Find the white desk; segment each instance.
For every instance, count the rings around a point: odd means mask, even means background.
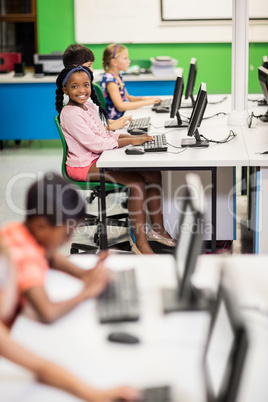
[[[142,308],[142,318],[139,323],[112,325],[99,325],[95,318],[95,301],[86,301],[56,323],[49,326],[31,321],[22,316],[17,320],[12,330],[12,337],[31,350],[64,366],[94,386],[106,388],[123,384],[128,384],[141,388],[155,385],[168,384],[172,386],[174,402],[205,402],[202,368],[203,348],[209,321],[207,313],[175,313],[169,316],[163,316],[160,309],[159,289],[165,286],[174,287],[174,273],[172,269],[173,262],[171,256],[131,256],[113,255],[106,261],[112,269],[120,269],[134,266],[137,270],[137,276]],[[234,257],[212,256],[200,256],[203,266],[203,279],[211,282],[214,273],[211,269],[217,270],[225,262],[226,271],[232,281],[241,305],[263,307],[263,312],[268,310],[267,290],[268,286],[267,256],[246,255]],[[250,350],[242,380],[242,384],[237,402],[266,402],[268,398],[267,384],[268,352],[267,346],[268,336],[268,316],[244,310],[250,332]],[[28,372],[0,358],[0,395],[3,402],[45,402],[49,400],[57,402],[73,402],[78,400],[63,392],[35,382]],[[48,276],[47,287],[50,297],[54,300],[61,300],[74,295],[79,291],[81,283],[61,273],[51,271]],[[113,344],[106,341],[106,335],[115,328],[130,331],[139,336],[142,342],[138,345],[130,346]],[[79,260],[81,266],[90,268],[96,262],[96,256],[81,255],[72,257],[75,262]]]
[[[266,346],[268,341],[268,272],[267,268],[268,264],[268,256],[260,255],[257,256],[253,255],[238,255],[234,256],[218,255],[203,255],[198,258],[196,269],[192,279],[195,286],[204,290],[215,292],[217,291],[222,269],[223,269],[229,280],[229,284],[239,304],[241,313],[244,318],[249,334],[249,352],[247,356],[245,370],[243,374],[241,388],[237,402],[246,402],[259,401],[266,402],[268,399],[267,380],[268,358],[268,350]]]
[[[160,288],[175,286],[173,264],[173,258],[169,256],[156,256],[113,255],[107,259],[107,265],[114,269],[136,268],[141,307],[141,319],[135,323],[111,324],[99,325],[95,313],[95,301],[91,300],[83,303],[66,316],[49,326],[31,321],[21,315],[12,329],[12,337],[31,350],[66,367],[94,386],[106,388],[126,384],[141,388],[155,385],[168,384],[172,385],[174,401],[182,400],[186,402],[205,402],[201,366],[204,344],[210,320],[208,313],[176,313],[165,316],[162,313]],[[77,399],[62,392],[34,382],[27,372],[1,358],[0,361],[0,390],[1,400],[8,402],[19,402],[76,401]],[[50,297],[54,300],[61,300],[74,295],[79,291],[81,283],[63,274],[52,270],[48,276],[47,287]],[[107,334],[116,329],[128,331],[140,337],[141,343],[137,345],[128,345],[112,344],[106,340]],[[97,256],[82,255],[71,257],[83,267],[94,266]]]
[[[213,233],[212,240],[215,251],[217,230],[211,231],[211,225],[216,229],[216,216],[219,221],[222,213],[221,207],[217,216],[216,203],[217,168],[232,168],[235,166],[247,166],[248,162],[248,156],[240,126],[232,128],[238,135],[232,142],[220,145],[212,144],[206,149],[187,148],[186,150],[177,149],[169,145],[168,152],[160,153],[147,153],[143,155],[134,156],[126,155],[123,148],[104,152],[98,160],[97,165],[101,169],[102,179],[104,170],[135,170],[142,169],[167,171],[182,170],[207,170],[212,172],[213,179],[205,185],[209,199],[211,190],[212,192],[211,220],[207,219],[208,225],[207,229],[205,233],[211,239],[211,233]],[[150,134],[159,133],[166,133],[169,144],[180,146],[181,139],[187,135],[186,129],[179,129],[163,128],[163,122],[168,119],[168,114],[157,114],[151,111],[151,107],[146,107],[132,112],[133,117],[151,116],[151,121],[152,125],[149,132]],[[171,178],[170,173],[165,173],[164,186],[164,193],[167,194],[166,198],[170,200],[173,194],[177,195],[172,199],[173,206],[164,207],[164,214],[165,224],[168,230],[171,229],[172,235],[177,234],[177,227],[174,227],[174,222],[178,221],[178,205],[174,207],[174,198],[177,203],[178,191],[178,180]],[[218,140],[225,138],[232,127],[226,125],[226,116],[208,120],[204,120],[200,130],[206,137]],[[233,187],[233,172],[229,170],[228,180],[224,174],[222,181],[225,186],[221,194],[225,194],[228,202],[228,194]],[[219,105],[210,105],[206,112],[206,116],[210,116],[220,110],[224,112],[227,107],[222,103]],[[189,116],[192,109],[181,109],[181,115]],[[231,218],[231,228],[233,228],[232,216],[229,212],[229,218]],[[105,200],[103,200],[102,211],[105,211]],[[208,201],[206,210],[210,211],[210,204]],[[225,201],[228,214],[229,203]],[[215,96],[219,100],[223,96]],[[105,222],[105,214],[103,214],[103,222]],[[105,245],[105,232],[103,241]],[[211,181],[214,187],[211,189]],[[232,202],[233,193],[230,198]],[[180,184],[184,183],[180,180]],[[232,211],[232,203],[230,208]],[[223,221],[223,225],[227,223]]]
[[[251,226],[254,231],[254,253],[259,254],[268,253],[268,248],[267,244],[268,238],[268,211],[267,207],[268,203],[268,154],[262,156],[260,152],[268,151],[268,123],[264,123],[258,122],[257,128],[243,128],[243,134],[248,151],[249,157],[249,166],[252,167],[250,179],[250,197],[252,202],[250,206],[251,211]]]

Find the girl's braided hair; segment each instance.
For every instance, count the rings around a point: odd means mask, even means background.
[[[73,73],[76,72],[87,72],[90,78],[91,84],[91,94],[90,96],[92,100],[99,108],[99,115],[100,117],[106,124],[108,127],[108,115],[105,109],[102,107],[97,95],[94,89],[93,84],[93,74],[91,70],[85,66],[81,67],[68,66],[62,70],[57,78],[56,83],[57,87],[56,92],[56,101],[55,103],[56,109],[59,114],[59,120],[60,118],[60,114],[64,106],[63,102],[64,98],[64,93],[62,89],[64,80],[66,76],[70,73],[72,74],[71,71],[74,70]]]

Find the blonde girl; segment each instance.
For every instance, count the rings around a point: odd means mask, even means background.
[[[106,101],[106,109],[110,119],[117,119],[123,116],[124,112],[128,110],[133,110],[143,106],[150,105],[161,102],[161,99],[157,97],[138,97],[129,95],[126,89],[123,77],[120,71],[126,72],[130,64],[127,48],[120,44],[111,44],[104,49],[103,58],[103,67],[105,72],[102,78],[101,85]]]

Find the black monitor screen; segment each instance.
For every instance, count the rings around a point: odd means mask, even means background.
[[[233,402],[237,401],[237,396],[241,382],[245,362],[248,348],[248,335],[238,307],[237,299],[235,300],[230,288],[221,284],[218,292],[217,299],[212,318],[203,361],[207,395],[207,401],[219,402],[224,401]]]
[[[182,139],[181,145],[184,147],[188,146],[195,147],[202,147],[207,146],[210,144],[206,141],[201,140],[198,129],[202,121],[203,117],[207,104],[207,96],[206,85],[205,83],[201,83],[195,104],[190,118],[188,129],[188,136],[195,138]]]
[[[194,99],[193,94],[196,76],[197,72],[197,68],[196,59],[194,58],[192,58],[190,64],[190,66],[188,78],[185,95],[185,99],[187,99],[190,97],[192,101],[193,106],[194,104]]]
[[[175,116],[175,120],[167,121],[164,123],[164,127],[168,128],[169,127],[177,127],[181,128],[188,127],[188,124],[183,122],[180,115],[179,109],[180,109],[183,92],[184,87],[184,83],[182,75],[181,71],[177,77],[175,86],[174,91],[172,103],[171,107],[170,116],[173,119]]]
[[[262,62],[262,66],[267,69],[268,69],[268,60],[267,56],[263,56]]]
[[[264,97],[268,103],[268,69],[267,69],[263,67],[259,67],[258,70],[258,77],[259,81]]]
[[[207,348],[206,359],[206,366],[208,373],[212,393],[216,400],[219,396],[225,375],[226,377],[226,372],[229,368],[228,363],[234,343],[234,333],[226,305],[223,299],[222,299],[218,308],[217,318],[214,323],[212,331],[210,335],[210,340]]]
[[[177,288],[171,288],[163,289],[163,302],[164,312],[168,313],[176,311],[188,311],[207,310],[209,307],[206,301],[200,299],[193,288],[191,280],[195,267],[198,256],[202,253],[204,218],[204,191],[199,175],[192,173],[188,173],[185,178],[186,184],[182,196],[182,202],[180,205],[179,230],[177,243],[174,250],[176,277],[177,277]]]
[[[202,228],[204,216],[204,197],[202,184],[199,179],[195,179],[196,176],[192,174],[188,174],[189,179],[186,178],[187,182],[180,219],[178,239],[174,252],[176,262],[177,274],[179,286],[179,297],[187,299],[191,296],[191,277],[193,273],[198,255],[202,253],[203,235]]]
[[[183,76],[182,78],[182,73],[179,73],[177,77],[174,91],[172,103],[171,107],[170,116],[172,118],[174,118],[181,105],[181,101],[184,87]]]

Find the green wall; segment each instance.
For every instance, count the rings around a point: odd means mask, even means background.
[[[231,43],[166,43],[164,44],[127,44],[129,51],[130,59],[147,59],[160,55],[170,56],[178,60],[178,65],[184,69],[186,76],[188,75],[189,63],[192,57],[196,57],[198,66],[197,85],[202,81],[206,82],[208,93],[231,93]],[[64,51],[68,45],[75,42],[74,25],[74,9],[73,0],[37,0],[38,42],[38,49],[39,53],[49,53],[55,51]],[[268,43],[251,43],[249,47],[249,93],[262,93],[258,82],[257,69],[261,64],[263,55],[268,55]],[[94,64],[95,69],[101,68],[102,53],[106,45],[86,44],[94,52],[96,60]]]

